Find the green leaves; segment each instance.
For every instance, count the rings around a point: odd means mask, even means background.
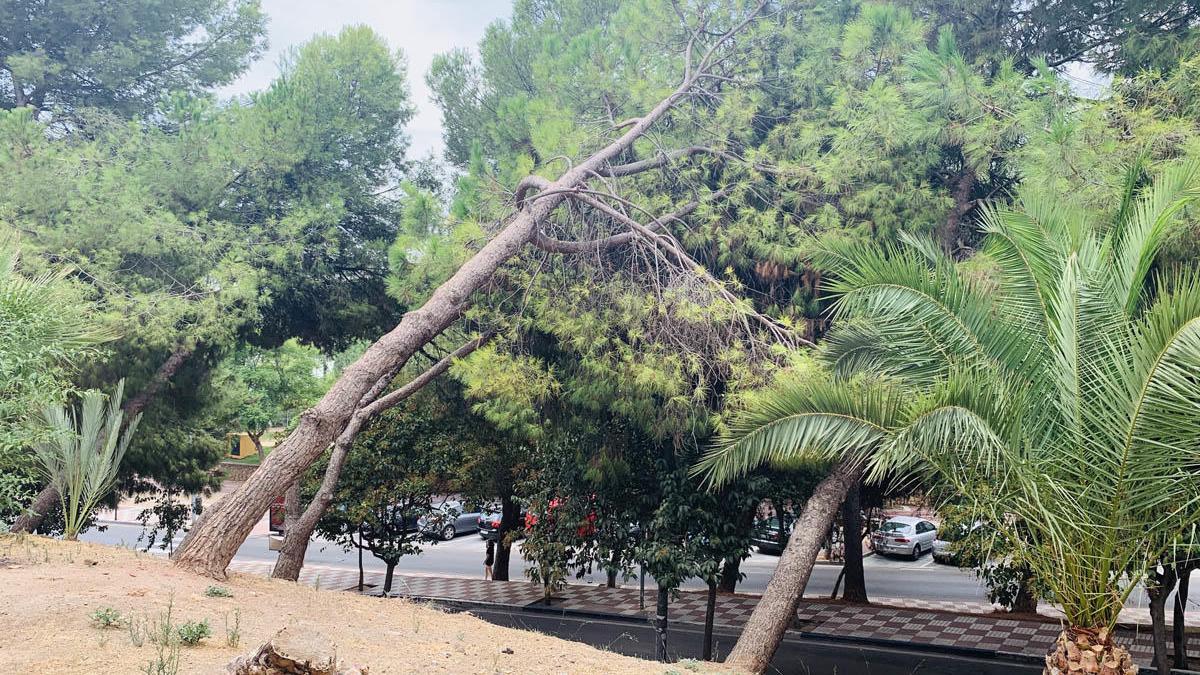
[[[1152,281],[1150,263],[1175,213],[1195,199],[1198,176],[1190,165],[1168,167],[1131,205],[1127,222],[1110,225],[1103,217],[1027,195],[1019,212],[994,208],[985,213],[988,255],[997,268],[991,281],[971,276],[971,266],[952,264],[918,239],[906,239],[900,247],[849,245],[826,248],[827,265],[838,274],[836,314],[840,321],[823,356],[834,367],[836,378],[814,376],[752,398],[697,468],[717,484],[766,464],[858,454],[870,456],[872,476],[903,475],[927,466],[1010,541],[1029,542],[1014,552],[1014,563],[1028,566],[1053,594],[1074,626],[1112,626],[1125,599],[1151,565],[1200,517],[1200,474],[1195,473],[1200,436],[1193,421],[1200,401],[1200,283],[1195,272]]]
[[[93,510],[114,486],[119,466],[140,420],[140,414],[123,425],[124,417],[121,405],[124,384],[123,380],[118,383],[110,401],[103,393],[92,390],[82,393],[79,414],[72,407],[47,407],[43,414],[52,436],[50,440],[36,444],[33,449],[43,475],[58,491],[62,502],[64,522],[64,537],[69,540],[76,539]]]

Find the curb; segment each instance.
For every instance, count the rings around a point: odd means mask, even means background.
[[[813,633],[805,631],[787,630],[783,640],[845,644],[854,644],[884,649],[903,649],[907,651],[966,657],[1032,665],[1042,663],[1042,657],[975,648],[937,645],[904,641]],[[519,606],[479,601],[410,596],[397,596],[415,602],[434,603],[462,611],[474,609],[502,610],[512,613],[528,613],[635,624],[653,623],[649,617],[640,617],[589,610],[576,610],[533,603],[529,605]],[[703,624],[674,620],[670,625],[687,627],[694,630],[704,630]],[[724,624],[714,624],[714,631],[736,631],[737,627]]]

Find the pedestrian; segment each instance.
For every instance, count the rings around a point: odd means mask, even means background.
[[[486,551],[484,565],[485,580],[491,580],[492,578],[495,550],[495,541],[491,539],[488,539],[486,545]]]

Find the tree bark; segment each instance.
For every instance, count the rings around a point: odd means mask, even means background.
[[[740,578],[740,565],[742,560],[741,556],[730,556],[723,561],[718,584],[718,592],[731,594],[735,592],[737,584]],[[739,514],[738,526],[741,531],[749,533],[754,527],[758,509],[758,503],[756,502]]]
[[[1149,608],[1152,624],[1152,639],[1154,650],[1154,664],[1159,675],[1171,675],[1171,661],[1167,651],[1167,631],[1165,621],[1165,607],[1168,596],[1175,586],[1175,572],[1174,567],[1164,567],[1163,574],[1151,574],[1152,583],[1146,585],[1149,598]]]
[[[381,377],[398,371],[418,350],[458,320],[474,292],[489,282],[498,269],[521,251],[539,233],[539,227],[564,199],[637,141],[678,102],[687,97],[705,73],[715,51],[729,36],[745,27],[762,10],[763,2],[742,22],[718,39],[693,69],[689,54],[688,68],[680,85],[611,143],[568,170],[533,198],[524,198],[529,186],[518,186],[518,210],[504,227],[432,294],[423,306],[404,315],[397,326],[370,346],[362,356],[345,370],[319,403],[302,414],[298,425],[239,489],[214,504],[209,516],[186,536],[172,558],[178,567],[209,576],[222,577],[231,559],[275,496],[300,477],[304,470],[322,454],[347,425],[362,398]]]
[[[954,255],[958,247],[958,233],[963,219],[973,206],[970,199],[971,191],[975,184],[975,174],[964,160],[963,167],[957,176],[951,191],[954,202],[946,219],[939,229],[938,236],[940,244],[947,254]]]
[[[284,529],[285,534],[296,526],[301,514],[301,481],[297,480],[291,484],[285,494],[284,501],[285,516]]]
[[[825,536],[850,487],[859,482],[863,473],[862,461],[857,459],[842,459],[816,487],[800,514],[765,592],[742,631],[738,641],[725,663],[730,668],[761,674],[767,669],[786,631],[791,624]]]
[[[138,395],[125,401],[122,408],[126,422],[141,414],[162,388],[178,371],[194,351],[194,347],[177,347],[160,366]],[[15,520],[10,529],[13,533],[32,533],[38,530],[46,517],[60,501],[59,491],[52,485],[48,485],[41,490],[25,513]]]
[[[396,564],[390,562],[386,564],[385,580],[384,581],[383,592],[385,596],[391,592]]]
[[[669,601],[669,589],[659,585],[657,593],[657,600],[655,622],[655,629],[656,633],[655,646],[656,659],[661,662],[668,661],[667,646],[668,615]]]
[[[367,404],[357,410],[336,441],[330,460],[318,491],[303,513],[285,528],[284,540],[271,577],[294,581],[298,579],[312,534],[334,497],[337,482],[355,438],[362,427],[374,416],[411,396],[448,369],[454,361],[471,353],[490,338],[490,334],[467,342],[406,384],[381,398],[375,398],[388,383],[378,383],[364,398]]]
[[[1011,613],[1036,614],[1038,603],[1038,598],[1033,586],[1033,578],[1031,570],[1025,569],[1022,575],[1019,587],[1011,609]]]
[[[850,487],[842,507],[842,515],[844,546],[844,561],[845,585],[842,598],[852,603],[869,603],[866,586],[863,559],[860,484]]]
[[[707,661],[713,661],[713,630],[717,593],[717,583],[714,581],[708,581],[708,588],[705,621],[702,654],[702,660]]]
[[[524,523],[517,523],[520,514],[518,506],[510,494],[501,497],[501,523],[497,533],[498,539],[492,577],[493,581],[509,581],[509,566],[513,541],[508,534],[517,530]]]
[[[740,568],[741,558],[736,556],[732,556],[725,559],[723,563],[718,586],[718,590],[723,593],[734,593],[740,576]]]
[[[1188,669],[1189,664],[1185,615],[1189,592],[1191,567],[1189,563],[1179,565],[1177,573],[1178,578],[1173,613],[1173,628],[1172,632],[1174,652],[1174,668],[1184,670]]]

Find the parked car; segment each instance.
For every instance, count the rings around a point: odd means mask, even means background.
[[[955,550],[952,544],[961,540],[981,527],[981,522],[970,524],[964,522],[955,526],[943,528],[938,534],[933,543],[933,559],[940,563],[958,565],[960,554]]]
[[[486,539],[497,540],[499,537],[499,531],[502,513],[498,507],[494,506],[483,511],[477,520],[479,533],[482,538]],[[519,510],[516,530],[519,536],[523,535],[525,525],[527,521],[528,515],[523,505]]]
[[[918,559],[922,554],[933,550],[937,532],[936,526],[924,519],[906,516],[899,516],[888,519],[872,534],[872,544],[875,552],[882,554],[893,554],[910,556],[914,560]]]
[[[757,548],[760,553],[781,554],[791,534],[793,524],[790,519],[785,519],[786,531],[780,537],[779,520],[775,517],[757,519],[751,541]]]
[[[423,516],[417,521],[417,525],[423,534],[432,538],[438,538],[448,541],[460,534],[478,531],[481,512],[475,505],[466,504],[456,499],[447,499],[441,503],[437,505],[434,512],[427,516]]]

